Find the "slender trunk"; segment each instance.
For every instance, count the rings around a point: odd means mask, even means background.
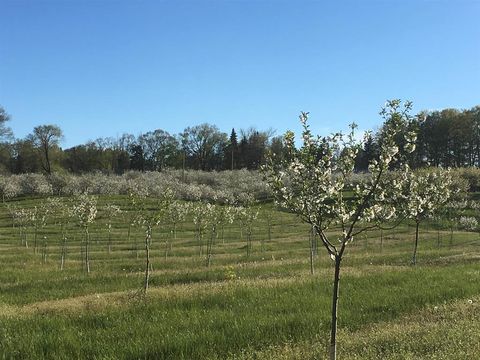
[[[186,154],[184,150],[183,154],[182,163],[182,182],[185,183],[185,166]]]
[[[335,255],[335,265],[334,284],[332,298],[332,302],[331,325],[330,350],[330,360],[336,360],[336,346],[337,324],[337,316],[339,293],[340,270],[340,266],[342,258],[340,255]]]
[[[271,226],[272,228],[271,222],[272,221],[268,220],[268,240],[271,241]]]
[[[63,270],[64,268],[66,252],[66,243],[67,239],[65,235],[63,235],[63,240],[61,252],[61,259],[60,270]]]
[[[196,233],[197,241],[199,249],[199,256],[202,256],[203,252],[203,236],[202,231],[200,227],[198,225]]]
[[[310,231],[309,241],[310,249],[310,271],[311,275],[314,275],[314,232],[312,231]],[[312,229],[313,231],[313,228]]]
[[[130,244],[131,234],[131,222],[129,221],[127,232],[127,244]],[[135,250],[136,252],[136,249]]]
[[[89,249],[89,235],[88,228],[85,228],[85,266],[87,274],[91,273],[90,272],[90,268]]]
[[[382,253],[383,251],[383,231],[381,228],[380,234],[381,250]]]
[[[412,265],[416,265],[416,257],[418,244],[419,226],[419,221],[416,221],[415,241],[413,256],[412,261]]]
[[[45,264],[47,262],[48,252],[48,246],[47,239],[45,236],[44,239],[42,247],[42,262]]]
[[[453,244],[453,223],[450,228],[450,248]]]
[[[214,229],[213,227],[211,234],[211,235],[207,243],[207,253],[206,266],[209,267],[210,267],[213,254],[213,245],[216,233],[215,227]]]
[[[111,251],[111,229],[109,229],[108,232],[108,252],[110,255]]]
[[[147,229],[145,240],[145,244],[146,264],[145,271],[144,288],[144,292],[146,295],[149,286],[150,268],[150,249],[151,233],[151,229],[149,226]]]
[[[310,250],[310,271],[311,275],[314,275],[314,251],[312,247]]]
[[[35,224],[34,231],[34,253],[37,254],[37,239],[38,229],[36,225]]]
[[[252,248],[252,233],[251,229],[246,229],[246,233],[247,249],[247,257],[250,257]]]
[[[49,150],[48,145],[45,145],[44,150],[45,150],[46,164],[46,168],[47,174],[51,175],[51,169],[49,155]]]
[[[439,249],[440,245],[440,230],[437,230],[437,246]]]
[[[168,236],[165,236],[165,260],[167,260],[168,256],[169,248],[169,244],[170,244]]]

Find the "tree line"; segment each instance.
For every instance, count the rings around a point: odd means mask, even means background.
[[[287,155],[283,136],[274,136],[274,131],[251,129],[237,131],[233,128],[229,134],[220,131],[215,125],[206,123],[186,128],[180,134],[173,134],[161,129],[147,132],[139,135],[125,134],[117,138],[110,137],[98,139],[66,149],[59,147],[64,133],[59,126],[49,124],[35,127],[31,133],[22,139],[16,139],[8,125],[11,116],[0,105],[0,173],[9,174],[32,173],[41,172],[49,174],[55,171],[65,171],[78,174],[98,171],[106,173],[122,174],[129,170],[148,171],[160,171],[165,168],[204,170],[232,170],[245,168],[255,170],[265,163],[266,155],[271,151],[279,160]],[[416,151],[412,153],[405,152],[409,165],[414,168],[429,166],[458,167],[476,167],[480,165],[480,105],[467,110],[449,109],[419,113],[406,131],[415,131],[418,135],[416,142]],[[382,141],[382,128],[375,132],[367,134],[368,139],[356,158],[355,167],[357,171],[366,171],[368,162],[378,157]]]
[[[415,147],[415,151],[410,154],[404,152],[405,160],[412,168],[432,167],[449,167],[453,168],[464,167],[480,167],[480,105],[469,109],[462,110],[454,109],[445,109],[440,111],[422,112],[413,118],[408,128],[403,129],[403,131],[414,131],[417,135]],[[383,133],[381,128],[374,134],[368,134],[363,148],[357,156],[356,165],[357,170],[365,171],[370,160],[377,158],[383,139]]]

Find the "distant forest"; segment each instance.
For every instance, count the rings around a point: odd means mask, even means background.
[[[204,170],[258,169],[264,162],[267,152],[275,153],[277,158],[281,159],[285,156],[282,136],[273,136],[273,132],[253,129],[239,130],[232,129],[230,134],[221,132],[215,125],[205,123],[200,125],[188,127],[180,134],[169,134],[166,130],[159,129],[139,135],[125,134],[117,138],[102,138],[66,149],[61,149],[60,144],[63,134],[61,128],[56,125],[43,125],[34,128],[31,134],[22,139],[16,139],[8,125],[11,116],[0,106],[0,173],[4,174],[65,172],[78,173],[98,172],[120,174],[130,170],[145,171],[160,171],[165,168]],[[447,109],[441,111],[423,112],[418,115],[413,125],[418,133],[416,151],[406,159],[413,168],[429,166],[460,167],[478,167],[480,163],[480,105],[467,110]],[[365,146],[358,154],[356,167],[359,172],[366,171],[369,160],[377,157],[377,148],[382,139],[381,130],[368,136]]]

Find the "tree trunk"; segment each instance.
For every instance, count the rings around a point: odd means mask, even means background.
[[[314,275],[314,250],[312,247],[310,250],[310,271],[311,275]]]
[[[247,257],[250,257],[252,248],[252,236],[250,228],[249,230],[248,228],[246,232],[247,252]]]
[[[148,227],[145,239],[145,243],[146,263],[145,271],[144,288],[144,292],[146,295],[149,286],[150,268],[150,245],[151,233],[151,229],[152,228]]]
[[[203,253],[203,236],[202,231],[200,227],[197,227],[196,234],[195,234],[198,246],[199,252],[199,256],[201,257]]]
[[[85,265],[87,274],[91,273],[90,272],[90,268],[89,249],[89,235],[88,228],[85,228]]]
[[[131,232],[131,224],[129,221],[127,232],[127,244],[130,244]]]
[[[412,261],[412,265],[416,265],[416,258],[418,243],[419,227],[419,223],[417,220],[416,224],[415,241],[413,256]]]
[[[185,183],[185,170],[186,154],[184,149],[182,160],[182,182]]]
[[[51,173],[51,168],[49,156],[49,148],[48,144],[45,144],[44,147],[45,156],[46,160],[46,169],[45,169],[48,175],[52,174]]]
[[[47,261],[48,255],[48,245],[46,237],[44,237],[44,239],[42,247],[42,261],[44,265]]]
[[[453,244],[453,225],[451,225],[450,232],[450,248]]]
[[[314,275],[314,250],[315,252],[314,243],[314,232],[312,231],[310,231],[309,241],[310,249],[310,271],[311,275]]]
[[[20,234],[21,244],[24,245],[28,250],[28,242],[26,228],[25,230],[22,226],[20,229]]]
[[[61,255],[61,259],[60,270],[64,270],[65,258],[66,249],[65,246],[66,246],[65,241],[62,246]]]
[[[37,239],[38,231],[37,226],[35,226],[34,231],[34,253],[37,254]]]
[[[339,293],[340,269],[340,265],[342,259],[340,255],[335,255],[335,264],[334,285],[332,299],[331,327],[330,350],[330,360],[336,360],[336,346],[337,324],[337,313]]]
[[[213,254],[213,248],[214,238],[216,233],[214,229],[212,229],[211,235],[209,241],[207,241],[207,253],[206,266],[209,267],[210,267]]]
[[[67,236],[64,223],[63,225],[62,223],[62,233],[61,252],[61,257],[60,270],[63,270],[64,268],[66,253],[67,240]]]
[[[270,221],[268,221],[268,240],[271,241],[271,228],[272,226]]]
[[[381,248],[381,252],[383,252],[383,231],[381,228],[380,233]]]
[[[168,254],[170,246],[170,244],[168,236],[165,236],[165,243],[164,241],[165,249],[165,260],[169,259],[168,258]]]

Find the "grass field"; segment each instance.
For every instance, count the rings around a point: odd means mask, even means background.
[[[262,208],[255,228],[253,253],[247,257],[239,226],[235,224],[226,227],[224,240],[216,239],[212,264],[208,268],[194,237],[194,225],[188,221],[179,227],[177,239],[173,240],[170,225],[161,225],[153,232],[151,287],[146,298],[142,294],[144,256],[142,248],[144,234],[140,228],[132,229],[131,240],[127,241],[127,221],[123,218],[114,219],[111,249],[108,253],[106,221],[101,212],[91,231],[91,272],[88,276],[82,269],[80,228],[69,228],[67,256],[64,271],[60,270],[60,227],[51,224],[41,231],[39,252],[34,255],[31,229],[28,235],[29,249],[22,245],[5,206],[0,213],[0,359],[321,359],[327,357],[333,265],[321,247],[315,260],[315,275],[310,275],[308,229],[291,214],[275,210],[271,241],[267,239],[267,224],[261,212],[274,210],[270,204]],[[423,225],[416,267],[410,265],[413,242],[413,227],[404,224],[395,230],[380,232],[376,231],[358,239],[348,248],[341,275],[339,322],[339,359],[475,359],[480,353],[480,239],[477,233],[438,231],[434,224]],[[112,202],[128,208],[126,197],[100,197],[99,207]],[[41,199],[13,200],[17,206],[30,207],[40,203]]]

